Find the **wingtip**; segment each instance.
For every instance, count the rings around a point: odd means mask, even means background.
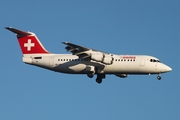
[[[62,42],[63,44],[67,44],[69,42]]]

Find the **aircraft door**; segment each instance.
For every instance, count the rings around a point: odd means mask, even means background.
[[[145,61],[146,59],[145,58],[141,58],[140,63],[141,66],[145,66]]]
[[[52,66],[54,65],[54,58],[52,57],[50,57],[49,61],[49,65]]]

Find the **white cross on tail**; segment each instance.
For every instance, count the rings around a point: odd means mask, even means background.
[[[31,38],[30,40],[29,38],[27,43],[24,43],[24,47],[27,47],[27,51],[30,51],[32,46],[33,47],[36,45],[33,43],[31,43]]]

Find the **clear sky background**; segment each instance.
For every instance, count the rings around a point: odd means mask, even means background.
[[[180,0],[86,0],[53,0],[49,1],[41,0],[33,0],[29,1],[21,0],[1,0],[0,7],[0,46],[1,56],[0,79],[0,120],[92,120],[147,120],[180,120],[180,75],[179,71],[180,63],[180,48]],[[66,53],[65,46],[60,42],[67,41],[72,42],[84,46],[99,50],[117,54],[143,54],[155,56],[163,62],[171,67],[173,71],[162,75],[162,81],[157,80],[157,75],[145,76],[130,76],[125,79],[119,78],[113,75],[108,75],[101,85],[95,82],[95,76],[92,80],[85,75],[70,75],[54,72],[24,64],[22,61],[22,54],[16,38],[14,34],[3,28],[9,26],[28,31],[34,31],[48,51],[55,53]]]

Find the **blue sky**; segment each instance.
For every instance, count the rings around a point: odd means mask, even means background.
[[[51,119],[58,120],[60,119],[73,120],[85,119],[90,120],[94,119],[99,120],[101,119],[106,120],[110,119],[115,120],[119,119],[128,120],[180,120],[180,112],[180,79],[179,68],[180,22],[180,0],[113,0],[76,0],[53,0],[49,1],[35,0],[30,1],[18,0],[14,1],[8,0],[2,0],[0,6],[0,42],[1,59],[0,92],[0,120],[47,120]],[[38,37],[46,48],[48,50],[55,53],[67,53],[62,42],[67,41],[99,50],[117,54],[144,54],[154,56],[158,58],[164,63],[170,66],[174,70],[166,74],[162,74],[162,81],[156,79],[157,75],[147,76],[130,76],[126,79],[122,79],[110,74],[100,85],[95,82],[95,78],[91,79],[84,75],[70,75],[54,72],[24,64],[22,61],[22,55],[15,35],[3,28],[9,26],[28,31],[35,32]]]

